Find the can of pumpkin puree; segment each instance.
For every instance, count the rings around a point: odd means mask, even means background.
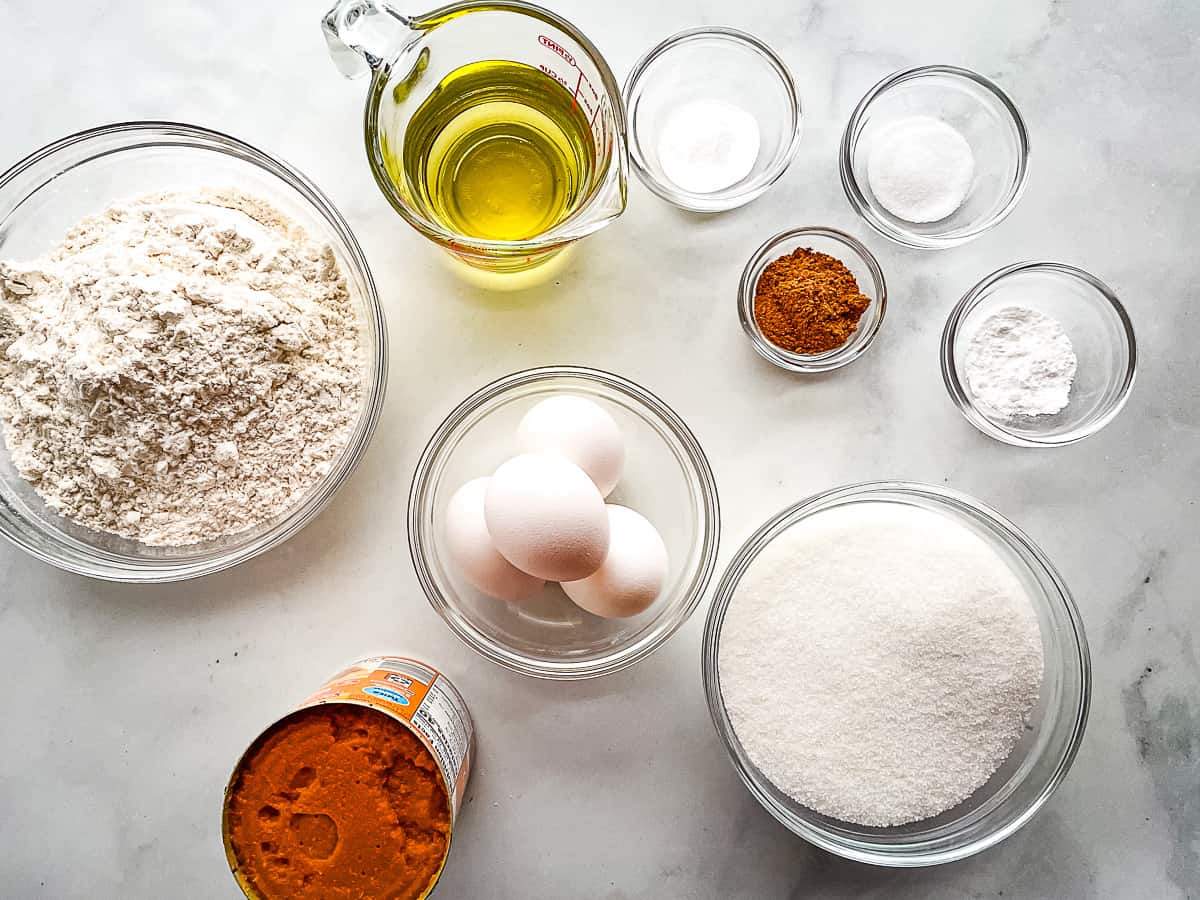
[[[432,892],[444,868],[455,821],[462,803],[474,753],[474,727],[463,698],[443,674],[416,660],[390,656],[363,659],[335,675],[294,710],[261,733],[238,761],[225,791],[222,829],[229,866],[244,894],[253,900],[339,895],[419,900]]]

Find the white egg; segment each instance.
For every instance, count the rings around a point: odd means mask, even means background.
[[[603,496],[607,496],[621,479],[626,454],[623,436],[613,417],[596,402],[576,395],[560,394],[541,401],[529,410],[518,425],[517,434],[519,444],[524,452],[559,453],[584,470],[593,481]]]
[[[604,562],[596,572],[583,579],[562,584],[563,590],[578,606],[595,615],[605,617],[625,617],[637,615],[649,607],[661,593],[668,574],[669,562],[666,546],[657,530],[647,519],[629,508],[611,504],[607,506],[610,534],[609,549]]]
[[[458,489],[447,504],[445,516],[445,537],[448,553],[464,579],[484,594],[500,600],[515,601],[526,599],[540,590],[544,584],[544,580],[528,574],[515,567],[496,550],[487,528],[484,515],[484,501],[490,478],[482,477],[467,482]]]
[[[500,466],[493,475],[487,488],[484,506],[486,524],[496,549],[516,567],[537,577],[556,581],[580,579],[596,571],[604,560],[608,548],[609,522],[603,499],[595,485],[582,469],[561,455],[531,453],[517,456]]]

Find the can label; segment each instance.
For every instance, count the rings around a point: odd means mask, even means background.
[[[473,724],[463,698],[449,681],[436,670],[418,661],[400,657],[374,657],[359,661],[334,676],[319,690],[301,703],[300,707],[343,702],[370,706],[406,722],[437,760],[450,795],[452,816],[456,818],[462,802],[470,772],[474,740]]]

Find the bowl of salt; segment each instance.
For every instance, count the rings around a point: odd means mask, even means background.
[[[903,70],[885,78],[866,93],[851,115],[842,138],[839,165],[844,190],[853,209],[876,231],[899,244],[918,249],[943,249],[968,242],[1000,223],[1014,208],[1024,190],[1028,170],[1029,138],[1017,106],[997,84],[973,71],[949,66],[935,65]]]

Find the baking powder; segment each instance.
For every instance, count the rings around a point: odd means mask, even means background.
[[[1072,344],[1058,321],[1034,309],[1014,306],[1001,309],[984,320],[972,337],[965,353],[964,365],[967,385],[976,400],[995,415],[1008,419],[1023,416],[1051,415],[1062,411],[1069,403],[1070,390],[1077,370],[1077,360]]]

